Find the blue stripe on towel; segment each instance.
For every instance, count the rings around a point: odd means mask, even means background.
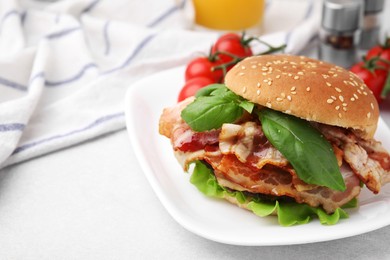
[[[28,87],[19,83],[3,78],[0,77],[0,84],[6,86],[19,90],[23,91],[27,91]]]
[[[71,83],[80,79],[88,69],[93,68],[97,68],[97,65],[94,63],[89,63],[85,65],[84,65],[80,71],[76,74],[66,79],[54,81],[52,81],[45,79],[45,85],[48,87],[55,87]],[[39,73],[43,76],[44,76],[44,73]]]
[[[99,0],[95,0],[93,1],[81,11],[81,14],[89,12],[101,1]]]
[[[106,71],[102,72],[102,75],[111,73],[119,70],[122,69],[131,63],[132,61],[137,55],[156,35],[157,34],[151,34],[146,37],[139,43],[131,54],[124,62],[124,63],[119,66],[115,68],[110,69]]]
[[[54,140],[57,140],[75,135],[84,132],[101,125],[112,120],[124,117],[124,112],[119,112],[121,113],[117,113],[104,116],[97,119],[95,121],[88,125],[82,128],[78,129],[62,134],[53,136],[25,144],[18,147],[13,151],[12,155],[19,153],[23,151]]]
[[[60,31],[49,34],[45,36],[48,39],[56,39],[69,34],[75,31],[77,31],[81,30],[81,27],[77,26],[79,27],[74,27],[65,29]]]
[[[10,124],[0,124],[0,132],[17,131],[22,131],[24,129],[25,125],[26,124],[16,123],[12,123]]]
[[[169,8],[169,9],[165,11],[158,17],[147,25],[149,27],[154,27],[160,23],[174,13],[179,10],[184,8],[186,3],[186,0],[182,0],[180,4],[173,4],[175,5]]]

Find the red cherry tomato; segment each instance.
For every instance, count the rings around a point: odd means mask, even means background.
[[[364,67],[364,62],[359,62],[352,67],[351,70],[353,72],[358,76],[360,77],[373,93],[378,102],[378,103],[382,101],[381,94],[382,90],[384,87],[386,81],[387,75],[387,71],[382,69],[377,69],[372,72]]]
[[[178,102],[179,102],[191,96],[194,96],[198,90],[208,85],[215,83],[214,81],[209,78],[205,77],[196,77],[198,78],[193,78],[188,80],[182,88],[179,94],[178,98]]]
[[[383,67],[390,68],[390,47],[387,47],[378,45],[376,46],[375,46],[368,51],[366,57],[367,60],[372,58],[378,56],[382,59],[389,61],[389,63],[378,61],[378,65],[385,66]]]
[[[217,66],[218,64],[211,61],[206,57],[198,57],[191,61],[187,66],[185,72],[185,80],[187,81],[194,78],[203,77],[211,79],[212,81],[216,83],[221,81],[223,76],[223,72],[222,69],[218,69],[214,70],[213,67]]]
[[[216,51],[221,51],[229,53],[237,56],[242,58],[254,55],[250,47],[246,44],[245,43],[240,35],[233,33],[227,33],[218,38],[216,42],[213,46],[211,51],[213,55]],[[233,58],[230,56],[222,54],[219,55],[220,61],[220,62],[225,63],[230,62]]]

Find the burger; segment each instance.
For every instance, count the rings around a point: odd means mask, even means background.
[[[375,98],[370,90],[355,74],[335,65],[306,57],[280,54],[248,57],[237,64],[226,74],[224,84],[213,84],[199,90],[195,96],[163,110],[159,123],[159,132],[170,139],[175,155],[184,170],[191,173],[190,181],[206,196],[221,198],[261,216],[276,215],[281,226],[306,223],[317,216],[322,224],[333,224],[349,216],[344,208],[357,206],[357,198],[364,186],[375,194],[379,193],[383,185],[390,181],[390,156],[379,141],[374,139],[379,116],[379,109]]]

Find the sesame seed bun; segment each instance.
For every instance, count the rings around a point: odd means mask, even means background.
[[[357,130],[360,136],[364,138],[372,138],[376,130],[379,114],[378,104],[372,93],[360,78],[353,73],[335,65],[306,57],[287,55],[271,55],[253,56],[245,59],[234,66],[227,74],[225,78],[225,83],[229,89],[248,100],[257,104],[311,121]]]

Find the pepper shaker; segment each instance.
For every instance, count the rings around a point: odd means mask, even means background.
[[[323,5],[320,35],[319,54],[319,58],[325,61],[347,68],[351,67],[357,61],[357,53],[360,37],[363,14],[363,0],[324,0]]]
[[[374,45],[378,44],[380,31],[381,16],[384,6],[384,0],[364,0],[364,13],[363,24],[360,43],[360,48],[367,50],[374,46]]]

